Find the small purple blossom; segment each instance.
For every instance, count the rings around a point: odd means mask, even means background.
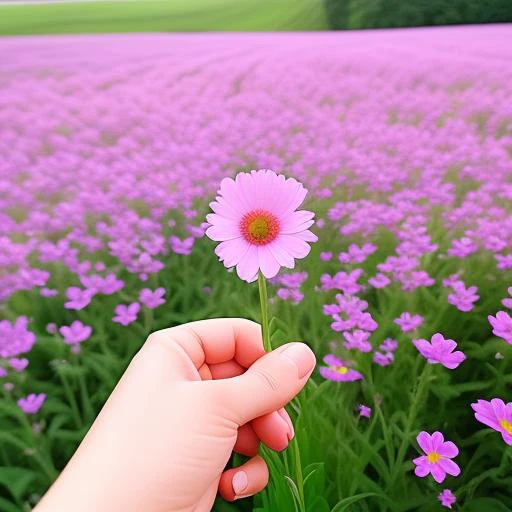
[[[323,360],[328,365],[327,367],[321,366],[319,369],[321,376],[328,380],[339,382],[344,382],[355,381],[363,379],[362,374],[349,367],[348,363],[345,362],[330,354],[325,356]]]
[[[17,403],[21,410],[26,414],[33,414],[37,413],[43,404],[46,398],[46,394],[42,393],[40,394],[36,394],[32,393],[25,397],[18,400]]]
[[[68,300],[64,305],[65,309],[81,310],[88,306],[96,292],[94,289],[86,289],[84,290],[77,287],[71,287],[66,290],[66,296]]]
[[[133,322],[137,320],[137,316],[140,309],[140,304],[136,302],[128,305],[120,304],[115,307],[115,311],[116,315],[113,317],[113,321],[121,324],[124,326],[126,326]]]
[[[456,342],[450,339],[445,339],[442,334],[437,333],[432,336],[431,343],[424,339],[413,340],[414,345],[423,357],[426,358],[429,364],[440,364],[449,369],[456,369],[466,358],[463,352],[459,351],[452,352],[458,346]]]
[[[390,338],[386,338],[380,346],[379,348],[384,351],[387,352],[395,352],[398,347],[398,343],[399,342],[394,339]]]
[[[410,332],[415,330],[422,325],[423,321],[423,317],[417,314],[412,315],[408,312],[404,312],[399,317],[394,320],[394,323],[400,326],[402,331],[405,333]]]
[[[345,339],[344,347],[348,350],[354,349],[364,353],[372,351],[372,344],[368,341],[370,334],[369,332],[361,330],[356,330],[352,332],[344,332],[343,335]]]
[[[479,298],[477,294],[478,288],[475,286],[471,286],[466,289],[463,282],[459,281],[452,285],[453,292],[448,297],[448,302],[453,305],[458,309],[463,312],[467,312],[473,310],[474,304]]]
[[[497,312],[495,318],[491,315],[488,316],[488,319],[493,329],[493,334],[498,337],[504,339],[507,343],[512,344],[512,319],[509,314],[503,311]]]
[[[502,302],[503,306],[508,307],[506,308],[512,309],[512,287],[509,287],[507,291],[508,291],[509,297],[506,298],[502,300]]]
[[[172,235],[169,240],[170,245],[173,252],[180,255],[187,255],[191,254],[193,246],[195,242],[194,237],[189,237],[182,240],[176,236]]]
[[[326,262],[331,260],[333,256],[332,252],[321,252],[320,255],[320,260]],[[317,224],[318,226],[318,221]]]
[[[365,405],[361,404],[358,406],[359,416],[361,417],[370,418],[372,413],[372,409]]]
[[[140,291],[139,297],[139,301],[149,309],[154,309],[162,305],[166,302],[164,298],[165,292],[164,288],[161,287],[154,290],[154,291],[148,288],[145,288]]]
[[[28,359],[24,358],[10,358],[8,362],[10,367],[14,369],[17,372],[21,372],[27,367],[29,363]]]
[[[380,353],[382,352],[375,352],[373,358],[373,362],[382,367],[385,367],[389,365],[393,362],[394,358],[394,356],[392,352]]]
[[[373,287],[379,289],[383,288],[387,286],[391,283],[391,281],[385,274],[381,273],[377,273],[374,277],[371,277],[368,281],[369,284]]]
[[[47,298],[50,297],[54,297],[58,294],[58,290],[54,289],[46,288],[47,287],[42,287],[40,290],[40,295]]]
[[[78,320],[74,320],[70,326],[64,326],[60,327],[59,332],[64,338],[65,343],[69,345],[74,345],[85,341],[91,336],[92,332],[92,327],[84,324]]]
[[[453,504],[457,501],[455,496],[450,489],[444,489],[438,496],[438,500],[440,501],[441,505],[447,508],[451,509]]]

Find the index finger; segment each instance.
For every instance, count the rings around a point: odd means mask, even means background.
[[[175,343],[183,349],[198,370],[205,364],[218,364],[233,360],[245,368],[250,366],[265,353],[263,347],[261,328],[258,323],[242,318],[221,318],[197,321],[156,332],[151,336],[158,337],[162,343]]]

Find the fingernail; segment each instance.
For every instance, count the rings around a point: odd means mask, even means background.
[[[278,413],[281,417],[286,423],[288,427],[288,439],[290,442],[293,438],[295,434],[293,424],[288,414],[283,407],[282,409],[278,410]]]
[[[233,476],[232,483],[233,491],[234,491],[236,495],[241,495],[248,485],[248,479],[247,474],[243,471],[239,471]]]
[[[280,356],[293,362],[298,367],[298,378],[301,379],[313,370],[316,361],[313,353],[304,343],[294,343],[281,352]]]

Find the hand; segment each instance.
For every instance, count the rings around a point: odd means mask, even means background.
[[[256,455],[260,441],[276,450],[283,450],[294,435],[291,421],[283,407],[303,388],[315,365],[314,353],[303,343],[289,343],[265,355],[259,325],[245,319],[216,319],[191,323],[153,333],[131,363],[69,464],[35,510],[39,512],[89,511],[102,512],[201,512],[211,510],[218,489],[225,499],[232,500],[254,494],[262,490],[268,482],[268,469],[263,459]],[[233,451],[252,457],[241,467],[224,470]]]

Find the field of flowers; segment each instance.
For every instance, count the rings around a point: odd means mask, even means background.
[[[272,346],[304,339],[316,352],[320,367],[291,408],[301,460],[300,472],[290,450],[280,454],[265,450],[272,476],[267,491],[235,506],[218,499],[214,511],[330,512],[353,511],[437,511],[444,507],[471,512],[512,511],[512,339],[512,26],[488,26],[337,34],[163,35],[27,38],[0,40],[0,504],[1,512],[29,511],[63,468],[136,351],[153,330],[203,318],[239,315],[260,321],[257,283],[248,284],[220,264],[205,220],[222,178],[253,169],[269,169],[301,181],[309,191],[303,208],[316,213],[312,230],[318,238],[307,255],[306,239],[281,253],[268,244],[272,268],[290,266],[290,256],[301,257],[294,269],[283,269],[268,283]]]

